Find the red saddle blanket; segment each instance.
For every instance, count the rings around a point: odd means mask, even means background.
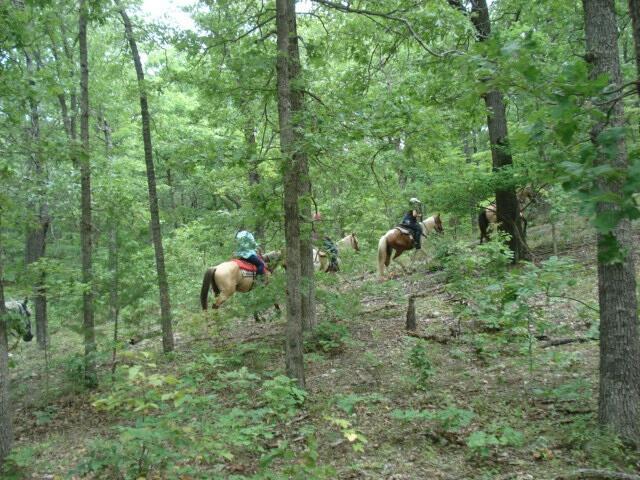
[[[232,259],[232,261],[236,263],[240,269],[246,271],[255,273],[256,271],[257,273],[257,266],[245,260],[241,259]]]

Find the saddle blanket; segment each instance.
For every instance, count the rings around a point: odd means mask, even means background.
[[[237,264],[240,269],[246,272],[248,272],[254,274],[254,276],[257,271],[257,266],[245,260],[241,259],[233,259],[232,261]]]

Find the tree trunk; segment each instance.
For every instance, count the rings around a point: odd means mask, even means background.
[[[635,49],[636,70],[638,75],[640,75],[640,0],[628,0],[629,7],[629,11],[632,21],[632,32],[634,41]],[[639,96],[640,94],[640,82],[636,82],[636,86]]]
[[[465,155],[466,163],[471,165],[473,162],[473,154],[475,153],[475,149],[472,145],[471,141],[474,138],[468,138],[473,135],[473,131],[464,136],[463,141],[463,150]],[[478,230],[478,215],[479,213],[476,200],[475,198],[469,201],[470,209],[469,208],[470,220],[470,224],[472,233],[475,234]]]
[[[640,443],[640,345],[638,335],[638,325],[635,272],[630,220],[624,218],[609,235],[598,233],[598,284],[600,315],[600,366],[599,421],[601,425],[612,430],[621,437],[636,444]],[[622,84],[618,53],[616,18],[614,0],[583,0],[585,23],[586,48],[591,80],[607,74],[611,83],[610,90],[618,92]],[[602,121],[595,124],[590,132],[592,142],[598,151],[597,160],[598,165],[609,164],[622,171],[628,167],[627,153],[624,136],[620,135],[613,153],[610,144],[600,146],[601,135],[609,128],[621,128],[625,125],[622,100],[601,102],[602,118],[608,118],[608,123]],[[614,262],[604,260],[605,242],[613,235],[624,255],[624,259]],[[611,192],[618,196],[623,196],[622,185],[617,180],[601,179],[598,186],[603,192]],[[597,205],[598,214],[620,208],[616,204],[602,202]]]
[[[40,128],[38,103],[34,97],[29,95],[30,116],[29,141],[31,149],[29,170],[36,186],[35,201],[30,202],[31,210],[36,211],[37,221],[28,223],[26,235],[25,258],[25,264],[29,265],[38,261],[45,254],[46,244],[46,239],[50,221],[48,213],[48,204],[46,198],[46,173],[43,164],[40,141]],[[47,303],[45,285],[46,273],[42,270],[36,274],[36,279],[33,286],[36,324],[36,336],[38,344],[42,349],[46,348],[48,341]],[[33,62],[29,54],[25,52],[27,71],[30,75],[29,84],[35,89],[35,82],[33,78]]]
[[[156,182],[153,159],[150,126],[150,117],[144,80],[144,75],[135,39],[133,35],[131,23],[125,9],[118,3],[120,12],[125,28],[125,32],[131,51],[137,77],[140,95],[140,104],[142,120],[142,130],[149,196],[151,223],[151,230],[154,247],[160,298],[161,320],[163,339],[163,350],[166,353],[174,350],[174,341],[172,329],[172,321],[169,290],[165,265],[156,186]]]
[[[492,89],[483,96],[487,110],[487,124],[489,132],[493,170],[496,171],[514,164],[509,148],[506,112],[502,93],[496,89]],[[527,250],[520,216],[519,207],[515,187],[496,190],[496,211],[500,229],[510,235],[509,247],[512,251],[514,256],[513,260],[517,261],[527,256]],[[486,0],[478,0],[472,3],[472,10],[470,14],[470,18],[476,30],[478,42],[485,42],[491,34],[491,26],[488,7]]]
[[[119,314],[119,276],[118,253],[118,220],[115,215],[110,219],[108,249],[108,268],[110,273],[109,292],[109,314],[110,320],[113,325],[112,369],[112,375],[115,371],[117,351],[118,332]],[[111,129],[109,123],[100,115],[99,121],[103,132],[105,143],[105,154],[108,160],[112,175],[115,175],[113,158],[111,154],[112,148]]]
[[[174,229],[178,229],[179,227],[177,206],[175,198],[175,188],[173,183],[173,179],[171,170],[168,166],[166,170],[167,174],[167,184],[169,188],[170,196],[170,206],[172,214],[174,221]]]
[[[244,129],[244,133],[247,150],[247,158],[249,166],[248,179],[249,186],[259,185],[261,180],[258,168],[259,163],[257,153],[257,145],[255,132],[253,122],[248,120]],[[254,226],[255,235],[262,243],[264,240],[264,223],[262,218],[263,212],[258,211]],[[251,115],[247,108],[243,108],[244,112],[249,117]]]
[[[85,286],[83,297],[83,325],[85,352],[85,365],[84,378],[86,386],[92,388],[97,385],[97,378],[95,358],[96,348],[93,303],[92,250],[92,221],[91,198],[91,174],[89,136],[89,98],[88,83],[89,77],[88,64],[87,31],[88,5],[85,0],[80,0],[79,9],[79,40],[81,79],[81,93],[80,104],[81,114],[80,123],[82,145],[80,159],[81,191],[81,233],[82,278]]]
[[[289,36],[289,84],[291,88],[291,108],[294,136],[294,152],[295,162],[300,166],[299,192],[301,215],[303,223],[300,233],[301,274],[302,286],[302,316],[303,328],[310,330],[315,328],[317,321],[315,309],[315,290],[313,256],[313,248],[311,234],[311,197],[312,189],[308,158],[303,146],[303,115],[304,103],[303,92],[300,87],[302,79],[297,30],[297,22],[295,10],[295,0],[289,0],[288,10]]]
[[[305,387],[303,352],[303,321],[302,316],[300,216],[298,201],[300,189],[299,183],[300,169],[297,156],[294,155],[294,145],[295,139],[292,120],[292,105],[289,66],[289,15],[296,13],[288,11],[290,0],[276,0],[277,46],[277,89],[280,132],[280,146],[284,163],[284,200],[287,277],[286,371],[288,376],[297,380],[298,386]]]
[[[0,469],[4,462],[4,460],[11,450],[13,441],[12,416],[9,391],[8,343],[8,333],[5,318],[6,313],[4,293],[3,264],[1,242],[0,243]]]

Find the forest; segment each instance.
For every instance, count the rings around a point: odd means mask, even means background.
[[[0,0],[0,479],[245,479],[640,480],[640,341],[635,263],[640,227],[640,0],[180,0]]]

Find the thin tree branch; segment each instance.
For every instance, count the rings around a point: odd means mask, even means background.
[[[312,0],[315,2],[333,9],[349,13],[354,13],[366,16],[383,18],[404,24],[411,35],[423,50],[436,57],[442,58],[455,53],[461,54],[462,52],[455,50],[448,51],[443,53],[439,53],[432,50],[427,46],[423,40],[417,33],[410,22],[406,18],[393,15],[393,11],[387,13],[355,8],[326,0]]]

